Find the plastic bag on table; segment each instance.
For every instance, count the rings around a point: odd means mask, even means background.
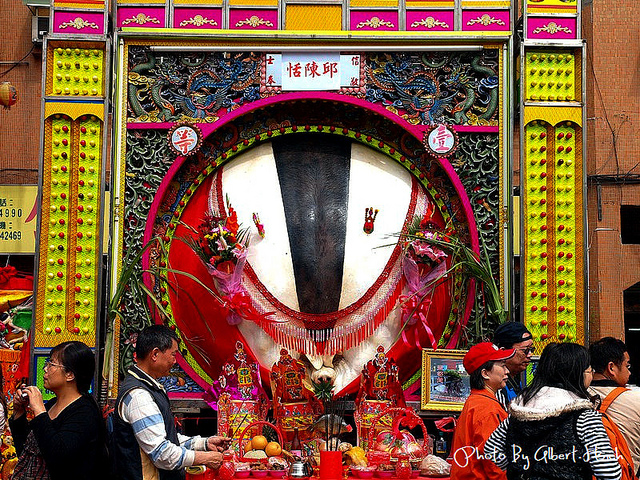
[[[429,455],[423,459],[420,467],[421,475],[424,476],[438,477],[439,476],[444,477],[450,475],[451,465],[445,460],[441,458],[434,455]]]

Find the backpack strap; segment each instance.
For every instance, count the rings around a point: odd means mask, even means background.
[[[600,406],[598,410],[603,413],[607,410],[610,405],[617,397],[629,389],[622,387],[616,387],[605,397]]]
[[[636,480],[637,478],[634,469],[635,469],[632,456],[625,438],[615,423],[605,412],[601,412],[603,422],[612,446],[616,448],[615,452],[622,469],[622,479],[627,479],[625,478]],[[626,475],[625,475],[625,467],[626,469]]]

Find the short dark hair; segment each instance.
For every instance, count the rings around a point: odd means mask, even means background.
[[[495,363],[500,362],[495,360],[491,360],[486,362],[470,374],[469,380],[470,382],[470,387],[473,389],[484,389],[485,385],[485,380],[482,376],[482,370],[492,371]]]
[[[135,352],[138,359],[144,359],[152,352],[154,348],[158,348],[160,351],[164,352],[172,347],[173,341],[180,342],[179,338],[175,332],[167,326],[159,324],[154,324],[143,329],[137,336]]]
[[[59,359],[65,371],[73,373],[78,391],[83,394],[88,393],[95,374],[95,355],[87,345],[79,341],[68,341],[59,344],[52,349],[50,353],[50,357]]]
[[[611,337],[605,337],[593,343],[592,343],[589,349],[591,360],[591,364],[595,372],[603,374],[606,370],[609,362],[613,362],[616,366],[620,367],[624,360],[624,354],[629,351],[625,343],[618,339]]]

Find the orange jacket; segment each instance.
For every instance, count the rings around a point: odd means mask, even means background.
[[[495,396],[489,390],[473,390],[464,405],[455,430],[451,454],[453,461],[451,472],[451,480],[485,480],[489,479],[506,480],[506,472],[502,471],[489,459],[484,459],[484,445],[489,436],[508,415]]]

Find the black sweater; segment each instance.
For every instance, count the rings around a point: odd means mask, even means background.
[[[38,446],[47,466],[51,480],[94,480],[98,478],[102,478],[105,473],[103,460],[104,448],[104,423],[98,407],[92,399],[86,396],[82,396],[62,410],[58,416],[53,420],[45,413],[36,416],[31,422],[27,422],[26,415],[10,420],[10,426],[18,455],[22,453],[28,433],[33,430]],[[55,403],[55,398],[45,404],[48,412]]]

